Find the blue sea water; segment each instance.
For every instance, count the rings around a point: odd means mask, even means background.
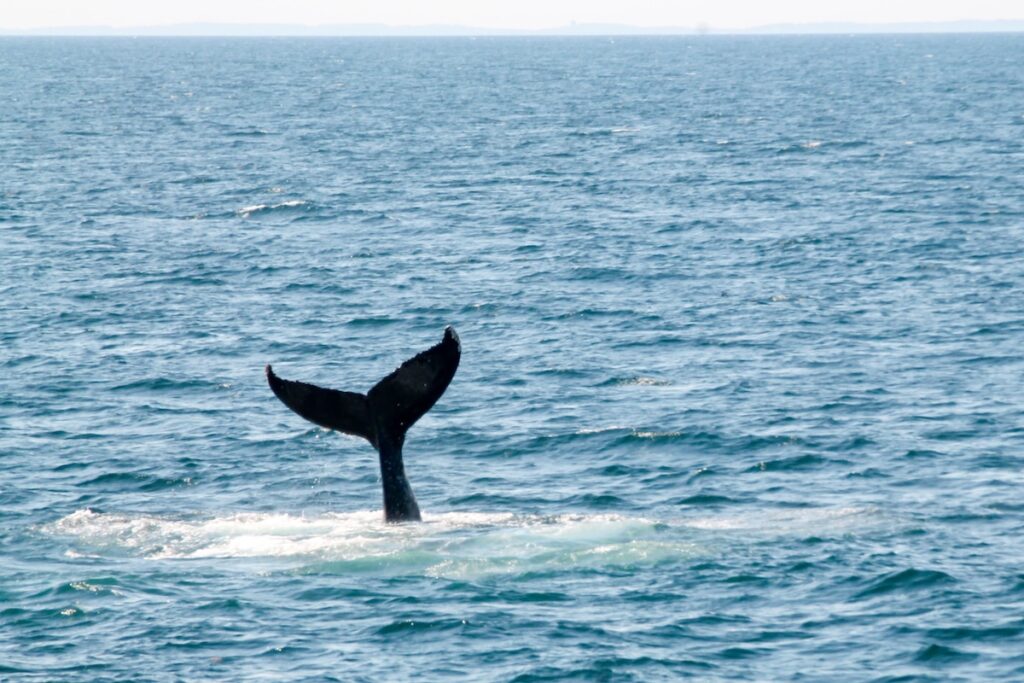
[[[953,36],[468,39],[2,39],[0,49],[0,676],[3,681],[928,681],[1024,680],[1024,35]],[[422,525],[384,526],[376,456],[366,443],[306,424],[273,398],[261,372],[269,361],[282,376],[363,391],[404,359],[438,341],[447,323],[462,335],[463,363],[443,399],[408,434],[405,464],[426,519]]]

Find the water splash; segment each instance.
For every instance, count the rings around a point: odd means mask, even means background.
[[[622,568],[685,559],[701,552],[697,543],[674,532],[672,526],[652,520],[610,514],[549,516],[454,512],[429,515],[421,525],[385,525],[378,510],[305,516],[280,513],[247,513],[204,519],[186,519],[99,512],[84,508],[42,528],[43,533],[67,539],[74,546],[67,552],[76,556],[133,556],[151,560],[241,558],[259,558],[298,561],[304,569],[321,572],[356,573],[364,571],[406,573],[448,578],[552,571],[575,568]]]

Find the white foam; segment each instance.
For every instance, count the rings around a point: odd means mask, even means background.
[[[455,512],[426,515],[423,524],[384,525],[380,510],[307,516],[276,513],[248,513],[201,519],[183,519],[79,510],[43,528],[43,532],[69,539],[77,555],[128,555],[152,560],[242,558],[284,559],[325,572],[393,571],[458,578],[579,567],[615,567],[656,563],[691,556],[700,551],[694,543],[666,531],[666,525],[648,519],[615,515],[565,515],[553,516]]]
[[[626,568],[681,561],[706,554],[728,538],[771,537],[793,534],[851,533],[882,520],[882,516],[870,506],[784,510],[755,510],[667,522],[613,514],[560,515],[554,516],[453,512],[426,515],[422,524],[386,525],[379,510],[311,515],[276,513],[243,513],[212,517],[178,518],[79,510],[42,528],[42,532],[69,540],[69,557],[131,556],[154,561],[254,558],[283,562],[291,570],[344,573],[397,573],[461,579],[585,568]]]
[[[781,535],[797,533],[824,534],[858,528],[878,517],[877,509],[869,507],[844,507],[842,508],[811,508],[777,511],[752,511],[747,513],[690,519],[683,523],[688,527],[705,530],[742,531],[754,532],[760,535]]]
[[[667,380],[651,377],[639,376],[623,382],[623,384],[641,386],[665,386],[671,384]]]
[[[580,428],[574,433],[578,435],[589,434],[597,434],[607,432],[612,432],[625,430],[630,428],[623,425],[611,425],[604,427]]]
[[[290,200],[274,204],[260,204],[243,207],[237,211],[238,215],[244,218],[257,214],[280,209],[294,208],[306,205],[308,202],[304,200]]]
[[[266,204],[259,204],[243,207],[236,212],[243,217],[247,217],[252,214],[258,212],[267,210],[270,206]]]
[[[655,439],[679,437],[683,433],[676,431],[634,431],[634,436],[644,439]]]

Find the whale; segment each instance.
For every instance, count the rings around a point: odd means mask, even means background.
[[[421,513],[405,472],[403,457],[403,447],[407,430],[433,406],[445,391],[455,374],[461,358],[461,342],[453,327],[447,326],[441,342],[407,360],[364,394],[321,387],[278,377],[269,363],[264,369],[270,387],[277,398],[298,415],[319,426],[366,439],[378,452],[383,490],[384,516],[387,523],[421,521]]]

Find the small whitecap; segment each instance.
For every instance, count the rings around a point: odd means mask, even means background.
[[[68,584],[74,590],[80,591],[95,592],[99,592],[104,589],[102,587],[94,585],[84,581],[79,581]]]
[[[636,437],[644,439],[657,439],[672,438],[681,436],[681,432],[675,431],[634,431],[633,433]]]
[[[241,208],[236,212],[243,217],[247,217],[253,213],[265,210],[270,207],[265,204],[258,204]]]
[[[628,378],[622,379],[617,382],[620,386],[667,386],[671,384],[669,381],[649,376],[636,376]]]
[[[309,203],[304,200],[290,200],[274,204],[259,204],[243,207],[236,212],[241,218],[247,218],[256,215],[270,213],[275,211],[291,209],[304,206]]]
[[[583,428],[576,430],[575,434],[579,435],[588,434],[593,434],[625,430],[629,428],[627,427],[619,425],[611,425],[604,427],[595,427]]]

